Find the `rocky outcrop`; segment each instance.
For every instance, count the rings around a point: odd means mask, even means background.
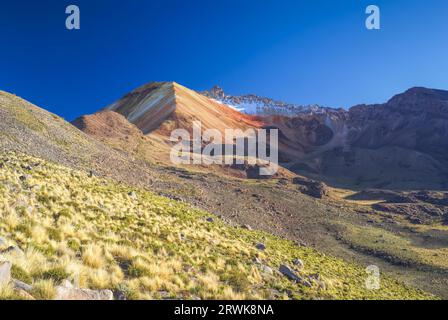
[[[321,199],[322,198],[329,195],[329,190],[326,184],[322,182],[311,180],[301,177],[297,177],[293,179],[293,183],[297,185],[299,185],[299,187],[302,193],[306,194],[315,198]]]
[[[93,290],[76,288],[68,281],[64,281],[62,285],[56,287],[56,293],[55,300],[113,300],[114,298],[113,292],[110,290]]]
[[[287,103],[264,97],[260,97],[254,94],[250,94],[238,96],[227,95],[222,88],[218,86],[214,86],[211,90],[200,92],[201,94],[225,104],[229,105],[241,112],[248,114],[261,115],[275,115],[294,116],[299,114],[320,113],[331,109],[316,105],[303,105]]]

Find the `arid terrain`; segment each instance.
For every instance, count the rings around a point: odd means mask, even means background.
[[[448,212],[447,171],[448,99],[445,91],[416,88],[395,97],[383,105],[353,107],[348,111],[316,107],[300,108],[300,113],[280,112],[272,100],[249,100],[269,104],[262,114],[246,113],[232,104],[249,99],[235,99],[224,94],[201,94],[174,83],[153,83],[137,89],[98,113],[83,116],[70,123],[11,94],[0,92],[1,212],[0,237],[6,241],[1,256],[13,264],[12,278],[34,286],[26,294],[11,285],[1,295],[14,298],[18,291],[28,298],[54,298],[61,289],[60,281],[82,274],[80,287],[95,290],[110,290],[115,298],[141,299],[179,298],[334,299],[389,299],[448,298]],[[224,129],[279,128],[281,169],[277,176],[267,179],[251,176],[251,166],[173,165],[170,161],[170,131],[179,128],[191,130],[191,122],[202,121],[204,128]],[[380,269],[382,284],[380,290],[367,290],[365,267],[376,264]],[[9,247],[19,248],[25,255],[12,258]],[[282,266],[299,277],[290,279]]]

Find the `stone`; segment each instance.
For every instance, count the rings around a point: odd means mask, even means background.
[[[138,198],[136,193],[133,191],[131,192],[129,192],[128,195],[130,198],[136,200]]]
[[[19,256],[23,256],[24,254],[24,253],[19,247],[15,246],[10,246],[6,249],[2,250],[0,250],[0,254],[11,254]]]
[[[293,183],[302,187],[301,192],[312,197],[320,199],[324,198],[324,197],[329,195],[329,189],[326,184],[321,182],[308,179],[300,177],[297,177],[293,179]]]
[[[56,286],[56,295],[54,300],[114,300],[114,293],[110,290],[93,290],[87,289],[69,288],[62,286]]]
[[[287,277],[290,280],[310,288],[312,285],[310,281],[304,279],[299,276],[289,267],[285,265],[281,265],[279,269],[280,273]]]
[[[296,275],[294,271],[287,266],[285,265],[281,265],[279,269],[280,273],[287,277],[289,279],[296,282],[298,282],[302,279],[297,275]]]
[[[246,224],[247,225],[243,225],[243,228],[249,230],[253,230],[253,229],[250,225]]]
[[[1,263],[0,261],[0,286],[8,285],[11,280],[11,269],[12,265],[11,263],[6,261],[2,261]]]
[[[264,273],[269,275],[273,275],[274,272],[273,272],[272,268],[268,267],[270,266],[264,265],[260,265],[260,271]]]
[[[304,267],[304,264],[302,260],[297,258],[298,259],[294,259],[293,262],[294,265],[301,269],[302,268]]]
[[[27,292],[31,292],[32,288],[32,286],[25,283],[21,281],[13,279],[12,281],[15,289]]]
[[[206,219],[206,221],[211,223],[215,221],[214,220],[212,217],[210,217]]]
[[[254,246],[259,250],[263,251],[267,248],[266,247],[263,243],[259,243]]]

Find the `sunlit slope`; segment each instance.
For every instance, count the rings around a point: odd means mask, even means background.
[[[106,109],[117,112],[125,116],[130,122],[134,124],[145,134],[153,132],[164,135],[169,135],[172,130],[180,128],[186,129],[190,131],[193,125],[193,121],[201,121],[203,129],[216,129],[222,132],[226,129],[242,129],[260,127],[262,124],[256,121],[252,117],[242,114],[235,110],[227,106],[201,95],[194,91],[173,82],[163,82],[161,83],[151,83],[141,87],[133,91]]]
[[[24,251],[24,255],[3,254],[0,258],[9,260],[14,264],[13,277],[32,283],[56,284],[64,278],[78,279],[80,287],[96,289],[107,289],[123,292],[131,299],[183,298],[188,299],[199,298],[312,299],[317,298],[340,299],[416,299],[433,297],[422,292],[407,287],[382,274],[381,290],[366,290],[365,285],[366,275],[364,267],[354,265],[264,233],[231,227],[216,219],[209,219],[210,214],[142,190],[138,190],[107,180],[91,177],[87,173],[70,169],[29,156],[13,153],[2,153],[0,157],[0,235]],[[301,283],[292,282],[277,271],[281,264],[290,265],[301,278]],[[304,268],[294,267],[294,259],[302,259]],[[263,251],[255,248],[259,242],[267,248]]]
[[[117,151],[98,140],[84,133],[65,120],[12,94],[0,91],[0,151],[17,151],[40,157],[47,160],[75,168],[90,171],[94,174],[112,177],[118,180],[144,185],[153,178],[143,163],[138,162],[127,154]]]

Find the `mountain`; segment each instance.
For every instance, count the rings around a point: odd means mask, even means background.
[[[320,113],[332,110],[331,108],[328,108],[317,105],[301,105],[286,103],[268,98],[262,97],[252,94],[237,96],[227,95],[222,88],[218,86],[214,86],[211,90],[202,92],[200,93],[218,102],[229,106],[242,113],[253,115],[277,115],[292,116],[301,114]]]
[[[329,182],[352,187],[369,187],[399,189],[447,189],[448,165],[448,110],[447,91],[435,90],[423,88],[413,88],[390,99],[387,103],[374,105],[361,105],[353,107],[347,111],[343,110],[336,112],[305,115],[272,121],[271,125],[277,125],[281,131],[285,141],[296,153],[283,155],[287,160],[286,166],[293,171],[326,180]]]
[[[128,121],[136,125],[144,134],[153,133],[164,135],[168,135],[172,130],[181,128],[191,130],[193,121],[201,121],[203,130],[210,129],[216,129],[222,132],[226,129],[230,128],[237,129],[244,129],[258,127],[262,125],[249,116],[242,114],[227,106],[216,102],[174,82],[163,82],[161,83],[151,83],[138,88],[106,108],[106,110],[114,111],[126,117]]]
[[[107,140],[117,148],[114,134],[121,130],[133,130],[135,138],[127,137],[120,146],[127,150],[134,145],[134,151],[145,154],[145,159],[170,163],[169,153],[173,144],[169,138],[173,129],[185,129],[191,133],[193,121],[201,121],[203,129],[216,129],[224,134],[225,129],[255,129],[262,128],[279,130],[279,157],[282,174],[288,176],[293,172],[334,186],[348,188],[375,188],[401,190],[416,190],[421,189],[448,190],[447,134],[448,130],[446,91],[421,88],[414,88],[394,97],[384,104],[355,106],[349,109],[311,108],[285,104],[253,95],[234,97],[227,95],[218,87],[201,94],[173,82],[149,83],[136,89],[102,111],[118,113],[124,117],[126,121],[111,122],[99,113],[93,116],[97,119],[88,125],[81,125],[89,116],[73,123],[84,131]],[[234,176],[250,176],[251,168],[238,168],[244,171],[226,168]],[[103,121],[102,130],[89,131],[100,117]],[[124,129],[132,123],[138,130]],[[148,150],[155,148],[160,152],[156,155]],[[121,129],[116,126],[117,122],[123,125]],[[213,171],[223,168],[214,166]],[[252,107],[240,108],[235,105]],[[201,169],[207,170],[208,166]]]
[[[192,140],[193,123],[198,120],[201,124],[201,130],[213,129],[219,131],[224,139],[226,135],[226,129],[241,129],[240,135],[246,136],[246,130],[262,128],[264,124],[255,117],[241,113],[228,106],[215,101],[173,82],[153,82],[134,90],[116,102],[95,114],[83,116],[75,120],[73,124],[86,133],[96,137],[114,147],[122,150],[131,151],[146,161],[163,163],[168,166],[172,166],[170,151],[174,144],[170,139],[172,131],[176,129],[186,129],[189,133]],[[256,164],[202,165],[195,166],[198,170],[219,172],[237,177],[259,177],[259,167],[267,165],[262,161]],[[292,177],[293,174],[281,167],[275,177]],[[225,142],[212,141],[224,149]],[[196,153],[191,153],[192,158],[202,157]]]

